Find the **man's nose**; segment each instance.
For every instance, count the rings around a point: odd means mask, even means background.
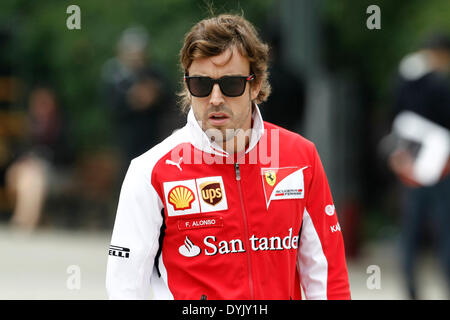
[[[215,83],[213,86],[212,91],[210,97],[210,104],[213,105],[220,105],[224,103],[224,97],[220,89],[219,84]]]

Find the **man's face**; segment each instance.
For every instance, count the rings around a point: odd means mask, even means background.
[[[190,95],[192,108],[197,121],[200,121],[201,128],[209,135],[213,135],[216,142],[221,143],[228,141],[234,137],[238,129],[246,131],[251,128],[252,101],[257,97],[260,89],[260,84],[256,83],[258,79],[251,85],[248,81],[244,92],[241,96],[235,97],[227,97],[221,91],[218,84],[214,84],[213,88],[209,96],[205,97],[195,97]],[[189,76],[204,76],[216,79],[226,76],[248,76],[250,73],[250,64],[247,58],[243,57],[236,48],[233,47],[214,57],[204,58],[194,60],[188,70]]]

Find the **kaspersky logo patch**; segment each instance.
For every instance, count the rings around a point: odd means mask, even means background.
[[[168,216],[176,216],[226,210],[228,209],[226,195],[223,180],[221,176],[215,176],[213,177],[209,177],[179,181],[165,182],[163,185],[167,206]]]
[[[272,200],[295,199],[300,199],[304,198],[304,181],[303,170],[307,168],[308,166],[301,168],[295,167],[273,168],[262,168],[261,171],[267,208],[268,208]]]

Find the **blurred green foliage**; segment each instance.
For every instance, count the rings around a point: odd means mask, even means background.
[[[26,89],[39,81],[47,81],[55,87],[74,126],[74,141],[81,150],[96,148],[109,141],[108,133],[112,129],[105,120],[99,88],[102,64],[115,55],[115,45],[121,32],[129,26],[141,25],[148,29],[150,36],[149,56],[166,70],[175,87],[180,76],[178,60],[178,53],[182,45],[184,35],[194,23],[210,15],[211,9],[216,13],[232,12],[241,14],[257,25],[264,23],[271,0],[249,0],[243,1],[207,0],[137,0],[125,1],[97,0],[93,1],[85,0],[70,1],[44,0],[37,1],[23,0],[1,0],[0,5],[0,27],[12,33],[12,41],[7,59],[11,62],[14,74],[22,79]],[[77,4],[81,10],[81,30],[67,30],[66,20],[70,15],[65,12],[70,4]]]
[[[1,0],[0,5],[0,29],[7,30],[12,34],[12,42],[7,53],[2,53],[2,58],[10,61],[14,74],[19,76],[27,88],[37,81],[44,80],[54,85],[74,126],[74,140],[80,149],[96,148],[108,141],[108,133],[111,129],[105,118],[99,89],[101,69],[104,62],[115,55],[115,44],[121,32],[131,25],[142,25],[148,29],[151,39],[150,57],[164,67],[175,88],[179,83],[178,54],[185,34],[195,22],[209,15],[212,7],[215,13],[231,12],[242,13],[260,29],[271,18],[277,18],[275,10],[277,2],[273,0],[244,0],[238,1],[216,0],[130,0],[126,1],[98,0],[93,1],[85,0],[70,1],[46,0],[35,1],[25,0]],[[450,0],[415,0],[403,1],[381,0],[322,0],[321,9],[326,63],[336,70],[350,70],[358,75],[372,92],[375,106],[389,94],[393,74],[401,57],[415,49],[425,35],[434,30],[450,30]],[[381,8],[381,30],[369,30],[365,27],[368,16],[365,9],[374,3]],[[81,30],[68,30],[66,26],[67,6],[77,4],[81,9]]]
[[[437,31],[450,33],[450,0],[413,0],[403,1],[381,0],[324,0],[322,4],[323,20],[326,24],[325,45],[328,49],[327,60],[333,67],[357,70],[360,79],[364,81],[371,90],[375,105],[385,107],[388,102],[393,79],[399,62],[402,57],[418,48],[426,36],[433,32]],[[366,20],[371,15],[365,12],[369,5],[379,5],[381,13],[381,30],[369,30],[366,26]]]

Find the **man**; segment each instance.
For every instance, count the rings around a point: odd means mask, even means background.
[[[424,42],[421,49],[403,58],[399,65],[399,80],[395,90],[394,120],[392,125],[393,149],[388,159],[389,166],[402,183],[401,220],[401,235],[402,267],[409,298],[414,299],[420,298],[416,272],[422,238],[428,231],[432,236],[436,255],[441,263],[444,277],[447,283],[447,289],[450,293],[450,234],[447,229],[450,222],[450,156],[450,83],[449,79],[450,53],[450,37],[444,34],[434,34]]]
[[[325,174],[314,145],[300,136],[262,120],[257,104],[266,100],[271,90],[267,78],[268,47],[260,41],[254,27],[241,16],[222,15],[198,22],[186,36],[181,53],[181,63],[185,73],[182,97],[184,109],[190,108],[185,126],[149,151],[132,161],[122,187],[109,255],[106,281],[109,297],[113,299],[139,299],[151,296],[155,299],[301,299],[301,287],[307,299],[349,299],[350,295],[342,236]]]
[[[146,151],[158,142],[162,129],[160,118],[175,105],[171,98],[171,91],[163,70],[155,63],[148,59],[147,55],[150,45],[149,35],[143,27],[130,27],[123,31],[117,44],[117,55],[106,62],[103,66],[102,77],[105,102],[114,125],[114,139],[126,165],[134,158]],[[124,166],[124,174],[126,169]]]

